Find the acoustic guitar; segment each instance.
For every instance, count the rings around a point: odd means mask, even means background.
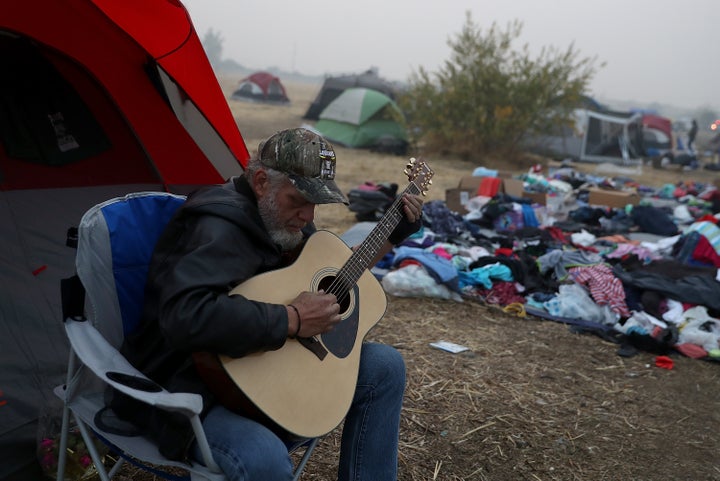
[[[285,431],[299,437],[308,438],[324,435],[340,424],[347,413],[354,395],[359,367],[361,345],[368,332],[384,315],[387,302],[383,288],[368,267],[403,216],[401,194],[357,249],[353,251],[338,237],[327,231],[318,231],[309,238],[296,261],[290,266],[258,275],[238,285],[229,293],[268,303],[288,304],[302,291],[317,292],[321,289],[336,296],[340,305],[341,321],[332,331],[309,338],[288,339],[281,349],[256,353],[238,358],[217,356],[226,375],[265,420],[270,420]],[[434,172],[422,161],[411,159],[404,172],[411,182],[403,193],[425,195]],[[245,406],[244,413],[253,411]]]

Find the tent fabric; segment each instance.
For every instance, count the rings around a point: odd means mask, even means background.
[[[127,0],[120,2],[113,0],[93,0],[94,4],[103,11],[112,22],[120,27],[168,73],[198,107],[208,121],[224,140],[239,162],[244,166],[249,156],[245,144],[227,104],[223,91],[219,87],[217,80],[187,11],[179,0]],[[192,179],[193,172],[182,172]],[[87,3],[80,0],[73,0],[80,4]]]
[[[580,156],[580,161],[601,162],[620,162],[624,164],[631,164],[643,155],[641,143],[637,140],[642,136],[642,115],[638,113],[618,112],[607,111],[603,112],[597,112],[586,110],[587,122],[582,141],[582,146]]]
[[[370,69],[360,74],[327,77],[324,81],[322,86],[316,97],[304,115],[304,119],[314,120],[318,120],[324,109],[334,100],[347,89],[352,88],[368,88],[382,93],[394,100],[395,100],[398,88],[392,83],[380,77],[376,69]]]
[[[672,141],[673,137],[672,128],[672,121],[668,118],[653,114],[644,114],[642,117],[643,133],[643,147],[647,155],[659,155],[672,150]]]
[[[314,128],[329,140],[348,147],[359,148],[372,147],[383,139],[392,139],[403,142],[407,142],[407,135],[404,127],[401,123],[403,116],[402,112],[394,101],[382,93],[367,88],[352,88],[346,90],[337,98],[326,107],[320,115],[320,119],[316,124]]]
[[[278,77],[268,72],[256,72],[240,81],[238,88],[232,93],[231,98],[237,100],[246,100],[275,103],[288,103],[289,101],[285,88]]]
[[[17,132],[16,137],[0,136],[0,286],[0,364],[0,479],[41,479],[35,453],[38,417],[55,399],[51,389],[63,382],[68,356],[67,339],[63,327],[59,282],[75,273],[72,229],[89,208],[107,199],[141,191],[169,191],[183,195],[199,185],[217,183],[242,172],[249,155],[244,141],[184,6],[178,0],[64,0],[0,0],[0,53],[4,59],[13,59],[13,67],[3,69],[0,124],[4,132]]]
[[[0,111],[0,137],[8,156],[31,162],[38,162],[50,165],[60,165],[99,154],[110,147],[107,137],[78,93],[56,69],[24,38],[13,39],[9,38],[0,43],[4,64],[7,70],[19,74],[11,76],[0,76],[0,103],[3,107]]]
[[[320,119],[333,120],[358,125],[365,123],[387,105],[395,106],[390,98],[379,92],[368,89],[360,88],[347,89],[338,99],[329,105],[320,115]]]
[[[627,164],[637,163],[645,153],[644,144],[652,145],[656,138],[655,133],[661,133],[665,130],[658,130],[661,117],[647,115],[637,112],[621,112],[608,110],[590,97],[583,96],[577,108],[572,111],[573,125],[560,127],[554,133],[535,136],[523,140],[530,151],[557,158],[569,158],[585,162],[609,162]],[[643,128],[646,121],[648,128]],[[656,139],[662,143],[662,138]]]
[[[151,170],[158,170],[154,179],[136,179],[143,182],[158,181],[171,185],[221,182],[233,171],[241,171],[249,156],[244,142],[186,11],[180,2],[165,0],[134,0],[126,2],[75,0],[52,2],[48,0],[31,0],[20,4],[11,0],[1,0],[5,4],[0,21],[0,30],[30,39],[39,51],[66,77],[73,76],[73,84],[96,116],[104,116],[100,102],[113,105],[118,114],[108,122],[121,121],[127,123],[139,143],[137,152],[144,152]],[[214,157],[211,161],[194,137],[178,121],[172,109],[168,109],[168,97],[158,94],[158,87],[162,82],[160,71],[165,72],[170,82],[182,86],[182,98],[191,102],[209,125],[206,131],[215,133],[227,150],[221,176]],[[0,188],[16,188],[6,175]],[[196,158],[192,168],[187,163],[177,161],[189,157]],[[122,141],[110,139],[114,146],[122,146]],[[44,169],[45,175],[35,175],[46,178],[52,171]],[[83,87],[88,85],[90,89],[86,95]],[[97,96],[93,104],[88,96]],[[105,131],[114,129],[104,125]]]

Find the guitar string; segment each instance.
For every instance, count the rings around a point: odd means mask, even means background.
[[[369,261],[371,252],[377,253],[387,237],[400,219],[399,202],[395,201],[384,217],[384,222],[381,220],[368,236],[367,241],[352,255],[350,259],[336,275],[328,290],[337,297],[340,304],[347,300],[350,291],[359,278],[358,271],[363,272],[357,268],[359,261]]]
[[[345,301],[353,287],[367,267],[369,263],[377,254],[387,238],[402,218],[401,210],[402,198],[405,193],[420,194],[422,190],[412,181],[401,195],[397,196],[395,200],[384,216],[370,233],[366,242],[363,243],[359,249],[355,251],[347,263],[340,269],[327,291],[334,294],[340,303]]]

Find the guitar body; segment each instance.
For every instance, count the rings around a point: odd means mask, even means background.
[[[331,332],[317,336],[315,344],[325,355],[320,355],[299,340],[289,339],[279,350],[256,353],[239,358],[219,356],[220,362],[230,379],[259,410],[286,431],[301,437],[316,437],[328,433],[341,423],[348,411],[354,395],[358,375],[361,345],[368,332],[383,316],[388,303],[382,286],[369,271],[365,270],[356,284],[348,291],[349,295],[346,301],[340,302],[342,320]],[[301,291],[318,291],[334,279],[336,274],[352,255],[352,250],[338,237],[328,231],[318,231],[310,237],[297,260],[290,266],[258,275],[244,282],[231,291],[229,295],[240,295],[256,301],[288,305]]]

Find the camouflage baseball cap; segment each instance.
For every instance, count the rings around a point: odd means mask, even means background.
[[[336,157],[332,145],[323,138],[309,130],[302,128],[294,128],[278,132],[264,142],[259,145],[259,160],[263,165],[286,174],[307,200],[315,204],[342,203],[348,204],[347,200],[334,181],[336,164]]]

